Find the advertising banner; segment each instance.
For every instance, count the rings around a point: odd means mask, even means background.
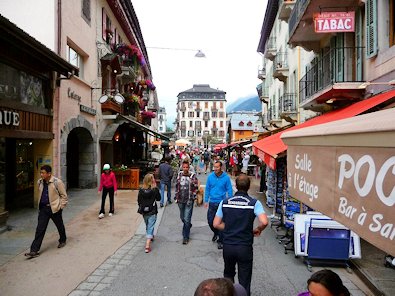
[[[288,146],[287,161],[289,191],[291,196],[296,198],[316,210],[330,217],[348,227],[370,243],[392,255],[395,256],[395,154],[394,148],[366,147],[350,147]]]

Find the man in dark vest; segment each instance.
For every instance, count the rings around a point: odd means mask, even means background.
[[[259,236],[268,224],[268,219],[265,213],[261,202],[250,196],[247,193],[250,187],[250,179],[246,174],[240,174],[236,180],[236,185],[237,191],[233,197],[224,200],[220,203],[213,222],[213,226],[222,232],[223,236],[224,277],[228,278],[234,282],[234,277],[236,273],[235,268],[237,263],[238,271],[238,281],[247,291],[250,296],[250,288],[253,264],[253,244],[254,236]],[[258,219],[258,226],[254,229],[254,222],[256,216]]]

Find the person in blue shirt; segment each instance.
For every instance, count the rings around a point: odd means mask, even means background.
[[[220,203],[213,222],[213,226],[222,232],[223,240],[224,277],[228,278],[234,282],[234,277],[236,273],[235,269],[237,263],[238,279],[239,283],[247,290],[247,294],[250,295],[250,287],[252,275],[253,261],[253,244],[254,236],[259,236],[268,224],[268,219],[265,213],[261,202],[250,196],[247,193],[250,187],[250,179],[246,174],[240,174],[236,180],[236,185],[237,191],[234,196],[226,199]],[[257,216],[258,220],[258,226],[254,229],[254,221]]]
[[[216,212],[221,201],[228,197],[231,197],[233,194],[231,182],[230,178],[228,174],[222,171],[222,164],[220,160],[216,160],[214,164],[214,171],[208,176],[206,184],[204,201],[205,201],[204,207],[208,209],[207,214],[207,218],[210,229],[212,230],[214,234],[212,240],[214,242],[218,239],[217,245],[218,249],[222,249],[223,239],[221,232],[217,229],[213,227],[213,222]]]

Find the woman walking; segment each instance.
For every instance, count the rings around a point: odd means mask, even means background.
[[[160,201],[161,197],[159,190],[156,186],[156,182],[154,178],[153,174],[147,174],[143,180],[143,185],[138,194],[138,213],[142,214],[144,221],[146,225],[146,238],[145,253],[151,253],[151,243],[154,238],[154,227],[156,222],[158,210],[156,201]]]
[[[109,216],[111,217],[114,213],[114,195],[117,195],[117,184],[116,180],[115,175],[110,169],[110,165],[108,164],[104,164],[103,168],[103,172],[100,179],[100,184],[98,192],[99,196],[102,191],[102,200],[101,207],[98,218],[100,219],[104,218],[105,214],[105,204],[107,193],[109,194],[110,204]]]

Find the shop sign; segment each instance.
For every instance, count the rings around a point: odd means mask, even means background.
[[[69,98],[76,99],[74,100],[81,101],[81,96],[78,95],[78,94],[71,90],[71,88],[68,88],[67,94]]]
[[[0,125],[11,126],[19,126],[20,124],[20,114],[17,112],[12,111],[8,110],[0,110]]]
[[[83,112],[93,115],[96,115],[96,110],[92,108],[88,107],[84,105],[80,105],[80,111]]]
[[[290,194],[312,208],[330,217],[346,226],[371,243],[395,257],[395,152],[393,148],[339,147],[321,147],[289,146],[287,153],[288,185]]]
[[[314,28],[316,33],[344,32],[355,32],[355,11],[349,12],[332,12],[314,13]]]

